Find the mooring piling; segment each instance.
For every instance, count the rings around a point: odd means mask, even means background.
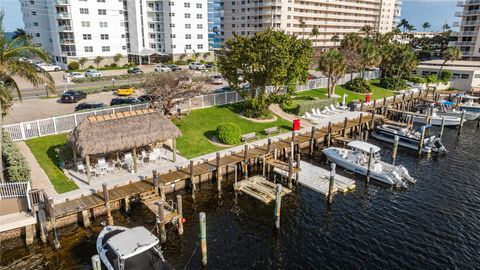
[[[111,209],[109,199],[108,188],[107,183],[103,183],[102,185],[103,191],[104,201],[106,209],[107,219],[108,225],[113,226],[114,224],[113,218],[111,214]]]
[[[367,183],[369,183],[371,171],[371,165],[373,158],[373,148],[374,147],[370,148],[368,160],[367,174],[366,181],[367,179]]]
[[[93,270],[101,270],[101,263],[99,255],[93,255],[91,258],[92,266]]]
[[[425,126],[422,126],[421,131],[421,136],[418,148],[418,155],[421,155],[423,147],[425,135]]]
[[[194,174],[194,169],[193,171],[194,165],[194,161],[192,160],[190,160],[189,166],[190,178],[191,186],[192,198],[195,198],[195,189]]]
[[[462,131],[464,121],[465,111],[462,111],[460,122],[458,129],[458,133],[456,134],[460,135],[461,133],[461,129]]]
[[[311,133],[309,148],[309,152],[310,156],[312,156],[314,151],[314,148],[315,136],[316,138],[315,133],[316,129],[315,126],[312,126]]]
[[[297,155],[296,153],[296,168],[298,169],[296,174],[295,177],[295,181],[296,185],[298,185],[299,179],[300,166],[301,160],[301,156],[299,152]]]
[[[336,165],[335,163],[331,163],[331,169],[329,183],[328,195],[327,200],[328,204],[332,204],[333,200],[333,194],[334,182],[336,170]]]
[[[183,235],[183,230],[184,232],[183,225],[183,210],[182,201],[182,197],[181,195],[177,195],[176,197],[177,201],[177,212],[179,216],[178,217],[178,233],[179,235]]]
[[[216,175],[217,181],[217,190],[220,192],[222,188],[221,187],[222,176],[220,164],[220,154],[218,151],[216,154],[216,171],[217,177]]]
[[[392,154],[392,163],[394,166],[396,162],[397,150],[399,142],[399,137],[400,136],[396,135],[395,134],[394,139]]]
[[[445,116],[442,116],[441,127],[440,131],[439,138],[442,139],[444,131],[445,121]]]
[[[165,218],[164,201],[160,199],[160,201],[158,202],[156,202],[158,211],[157,216],[157,225],[159,226],[160,232],[160,237],[161,243],[165,243],[166,241],[166,237]]]
[[[281,206],[282,189],[282,186],[279,182],[276,186],[276,201],[274,213],[275,217],[275,225],[276,229],[279,229],[280,227]]]
[[[207,265],[207,248],[206,229],[206,216],[205,212],[201,212],[199,213],[200,233],[201,248],[202,258],[202,263],[203,265]]]

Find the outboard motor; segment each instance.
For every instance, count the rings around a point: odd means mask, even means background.
[[[439,153],[444,153],[448,152],[444,146],[439,138],[435,140],[433,144],[432,151]]]
[[[399,169],[401,176],[409,182],[412,183],[416,183],[416,180],[412,177],[409,175],[408,171],[404,166],[400,165],[396,167]]]

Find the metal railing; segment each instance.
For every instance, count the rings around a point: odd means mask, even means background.
[[[30,189],[30,182],[26,181],[24,182],[10,182],[0,183],[0,199],[15,198],[23,197],[27,197],[28,193]]]

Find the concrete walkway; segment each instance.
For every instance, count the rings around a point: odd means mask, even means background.
[[[55,190],[49,179],[41,167],[24,141],[19,141],[15,143],[19,148],[21,153],[26,159],[30,167],[31,171],[31,178],[32,188],[37,189],[43,189],[48,196],[51,197],[58,194]]]
[[[279,104],[271,104],[269,107],[269,108],[272,112],[276,114],[282,118],[288,121],[293,122],[293,120],[297,119],[301,118],[300,117],[284,112],[282,108],[281,108]],[[302,118],[301,125],[303,127],[310,127],[313,125]]]

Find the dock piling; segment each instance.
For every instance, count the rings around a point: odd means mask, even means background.
[[[315,134],[316,129],[315,126],[312,126],[310,139],[309,152],[310,156],[312,156],[314,151]]]
[[[280,227],[281,206],[282,185],[278,183],[276,186],[276,201],[274,213],[275,217],[275,225],[276,229],[279,229]]]
[[[93,270],[101,270],[101,263],[99,255],[93,255],[91,259],[92,265]]]
[[[345,137],[346,133],[347,126],[348,122],[348,117],[346,117],[345,116],[344,121],[342,132],[342,136]]]
[[[292,184],[293,168],[293,158],[294,160],[293,154],[291,157],[290,155],[289,162],[288,181],[288,186],[290,190],[292,188]]]
[[[465,111],[462,111],[460,122],[458,129],[458,133],[456,134],[460,135],[461,133],[461,129],[462,131],[464,121]]]
[[[400,136],[396,135],[394,137],[393,149],[392,154],[392,163],[394,166],[396,162],[397,150],[399,142],[399,137]]]
[[[206,230],[206,216],[205,212],[201,212],[199,213],[200,233],[201,248],[202,256],[202,263],[203,265],[207,265],[207,249]]]
[[[368,161],[367,174],[367,179],[366,177],[367,183],[369,183],[371,171],[371,165],[373,158],[373,148],[370,148]]]
[[[269,154],[271,152],[272,144],[272,139],[270,138],[268,138],[268,142],[267,151]]]
[[[165,243],[166,241],[166,235],[165,220],[165,215],[164,204],[163,206],[164,201],[160,199],[160,201],[158,202],[156,202],[158,211],[157,216],[158,218],[157,223],[160,229],[160,237],[161,243]]]
[[[194,162],[193,160],[190,160],[189,169],[190,173],[191,189],[192,194],[192,198],[195,198],[195,192],[196,186],[195,188],[194,174],[193,170]]]
[[[183,225],[183,210],[182,201],[182,197],[181,195],[177,195],[176,197],[177,201],[177,212],[179,216],[178,225],[178,233],[179,235],[183,235],[183,230],[184,232]]]
[[[444,131],[445,120],[445,116],[442,116],[442,119],[440,133],[439,138],[442,139]]]
[[[152,170],[152,179],[155,190],[155,192],[158,196],[159,189],[158,191],[159,184],[159,181],[157,172],[156,170]]]
[[[111,209],[109,199],[108,188],[107,183],[103,183],[102,185],[103,191],[104,200],[106,209],[107,219],[108,225],[113,226],[114,224],[113,218],[111,214]]]
[[[336,165],[335,163],[331,163],[331,168],[329,181],[328,198],[327,196],[328,200],[327,201],[329,205],[332,204],[333,200],[333,194],[334,182],[336,170]]]
[[[332,125],[332,124],[330,121],[328,124],[328,130],[326,142],[327,147],[330,147],[331,141]]]
[[[221,186],[222,176],[220,164],[220,154],[218,151],[216,154],[216,171],[217,177],[216,175],[217,181],[217,189],[220,193],[221,189]]]
[[[246,143],[244,146],[244,162],[247,163],[248,157],[248,146]]]
[[[421,131],[421,136],[418,149],[418,155],[421,155],[423,147],[425,135],[425,126],[422,126]]]
[[[299,176],[300,168],[301,156],[299,152],[296,156],[296,167],[298,170],[296,174],[295,182],[297,186],[299,182]]]

